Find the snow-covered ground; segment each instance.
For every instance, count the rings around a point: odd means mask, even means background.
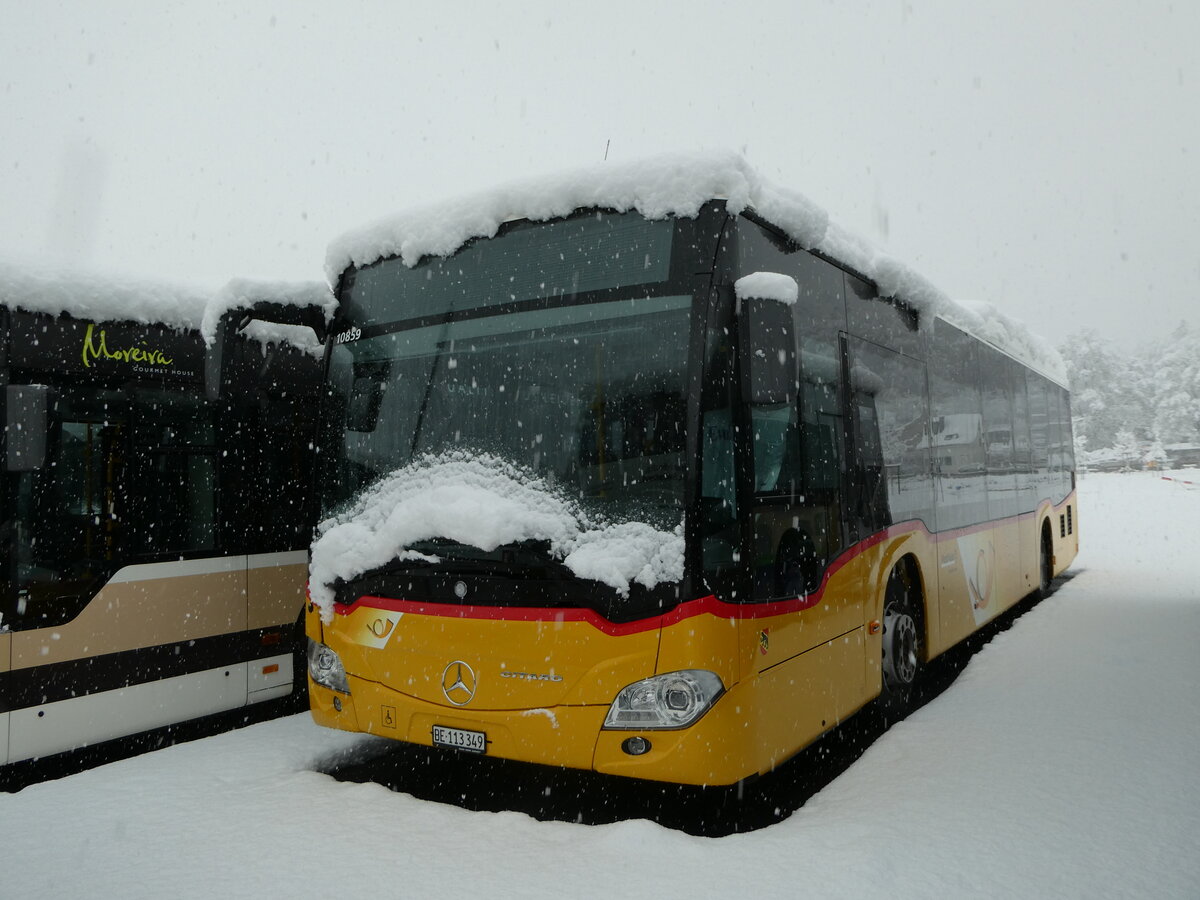
[[[1081,553],[1072,579],[979,652],[951,688],[876,741],[862,757],[785,821],[764,829],[717,839],[695,837],[639,819],[596,826],[537,821],[517,812],[473,812],[367,784],[344,783],[320,773],[342,754],[369,754],[379,746],[371,739],[326,731],[297,716],[164,750],[0,797],[0,897],[478,897],[934,897],[1198,897],[1200,887],[1200,489],[1140,473],[1089,476],[1080,482]]]

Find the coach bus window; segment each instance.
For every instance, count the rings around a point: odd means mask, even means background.
[[[1065,391],[1057,385],[1052,385],[1051,389],[1053,393],[1057,412],[1055,421],[1056,427],[1055,431],[1056,447],[1055,460],[1057,464],[1055,500],[1060,501],[1065,499],[1070,490],[1070,475],[1072,451],[1070,436],[1070,429],[1068,403]]]
[[[923,358],[924,352],[916,312],[908,307],[887,298],[880,298],[874,285],[853,276],[846,275],[846,302],[847,330],[851,334],[916,358]]]
[[[852,407],[855,412],[855,436],[860,453],[855,457],[853,471],[864,521],[864,533],[871,533],[896,522],[919,519],[932,530],[934,526],[929,437],[928,410],[924,367],[917,361],[865,341],[851,339],[851,385]]]
[[[1060,411],[1060,424],[1063,453],[1062,496],[1065,498],[1073,488],[1072,475],[1075,469],[1073,429],[1069,392],[1058,387]]]
[[[987,520],[986,468],[980,395],[977,379],[978,366],[974,339],[940,319],[935,324],[942,351],[929,360],[931,448],[936,481],[937,525],[939,532]]]
[[[1071,474],[1074,469],[1074,452],[1069,393],[1063,388],[1056,386],[1056,392],[1058,396],[1059,414],[1059,431],[1061,451],[1060,499],[1065,499],[1072,489]]]
[[[1036,494],[1033,489],[1032,470],[1032,451],[1029,427],[1029,403],[1025,377],[1024,367],[1011,358],[1007,363],[1008,377],[1013,405],[1013,470],[1015,474],[1018,512],[1032,512],[1036,505]]]
[[[1013,466],[1013,418],[1007,357],[991,347],[979,346],[978,351],[982,405],[985,459],[989,512],[988,518],[992,520],[1008,518],[1018,513],[1016,477]]]
[[[1030,414],[1031,458],[1032,478],[1037,496],[1044,496],[1050,493],[1049,444],[1049,414],[1045,380],[1035,373],[1027,371],[1026,378]]]
[[[5,501],[15,513],[6,527],[16,536],[6,565],[11,572],[5,587],[12,592],[5,605],[13,612],[13,628],[34,628],[72,619],[119,565],[125,533],[124,513],[128,506],[126,458],[127,420],[119,394],[105,391],[63,392],[55,408],[47,464],[36,472],[20,472]]]

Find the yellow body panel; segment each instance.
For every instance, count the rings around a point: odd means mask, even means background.
[[[1078,512],[1076,496],[1073,491],[1061,504],[1042,503],[1035,514],[1028,514],[984,528],[969,529],[940,536],[937,544],[939,616],[942,634],[940,641],[930,643],[930,656],[936,655],[965,638],[1038,588],[1038,556],[1043,525],[1049,523],[1053,546],[1055,575],[1065,571],[1078,553]],[[1071,531],[1064,536],[1060,532],[1060,517],[1065,524],[1070,506]]]
[[[252,629],[273,627],[282,624],[292,624],[296,622],[297,612],[304,605],[307,564],[302,560],[297,564],[256,566],[247,569],[248,620],[247,628]]]
[[[473,672],[478,685],[470,704],[472,710],[509,710],[611,703],[614,694],[629,683],[654,674],[659,637],[656,628],[618,636],[605,634],[587,621],[524,620],[458,616],[455,607],[429,606],[424,613],[408,609],[390,610],[360,604],[346,615],[338,615],[335,627],[327,630],[327,644],[339,654],[348,672],[418,700],[439,705],[451,705],[442,688],[449,664],[463,661]]]
[[[918,523],[904,523],[853,547],[831,566],[822,590],[812,597],[767,604],[724,604],[711,597],[686,603],[666,615],[636,623],[612,624],[589,612],[449,606],[364,598],[323,626],[310,605],[307,633],[337,651],[350,675],[349,696],[310,683],[313,715],[319,724],[431,745],[433,724],[487,733],[489,755],[640,778],[692,784],[727,784],[770,770],[879,695],[882,683],[880,623],[889,574],[904,556],[915,561],[924,599],[924,655],[931,658],[977,629],[1036,588],[1038,540],[1044,523],[1050,522],[1057,573],[1065,569],[1078,551],[1078,517],[1073,493],[1063,504],[999,523],[934,536]],[[611,702],[622,688],[645,677],[685,669],[707,669],[718,674],[727,690],[693,726],[678,730],[606,731],[602,726]],[[475,694],[459,706],[445,689],[458,674],[459,663],[469,668]],[[621,745],[635,733],[649,740],[650,751],[633,757]]]

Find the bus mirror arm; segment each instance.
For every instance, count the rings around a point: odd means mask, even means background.
[[[206,349],[204,369],[205,393],[209,400],[216,400],[224,396],[230,387],[233,378],[235,337],[253,320],[276,324],[302,326],[312,328],[319,343],[325,343],[328,332],[325,308],[318,306],[302,306],[272,301],[259,301],[248,307],[231,310],[223,315],[218,325],[213,343]]]

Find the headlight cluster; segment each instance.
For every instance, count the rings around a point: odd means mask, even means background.
[[[604,723],[605,729],[639,730],[684,728],[698,720],[724,691],[723,683],[715,673],[704,670],[684,670],[653,677],[631,684],[620,691],[610,708]]]
[[[321,643],[308,639],[307,656],[309,672],[315,682],[339,692],[350,694],[346,671],[338,655],[329,647]]]

